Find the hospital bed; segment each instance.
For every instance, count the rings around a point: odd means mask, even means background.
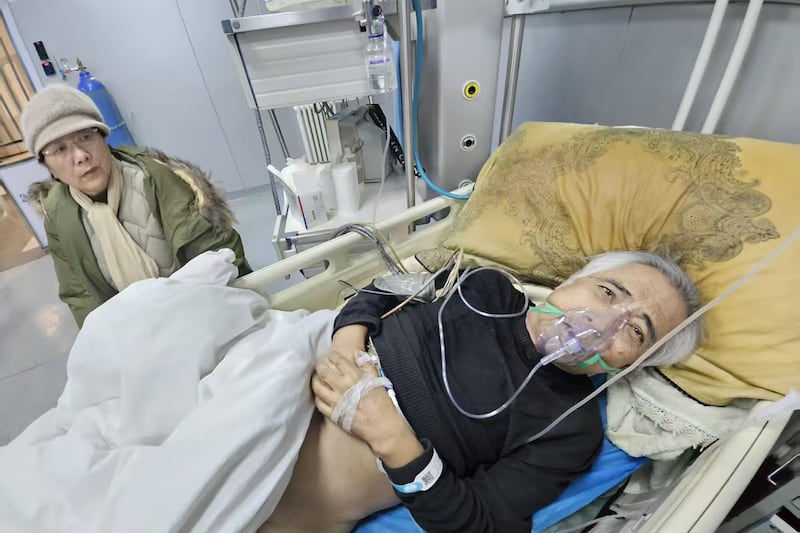
[[[698,533],[714,531],[723,521],[770,451],[789,420],[788,415],[764,422],[751,415],[736,433],[707,447],[659,502],[654,503],[637,530],[644,532],[687,532]],[[274,308],[285,310],[300,309],[329,309],[338,307],[353,291],[338,281],[343,280],[357,287],[367,284],[375,277],[386,273],[386,266],[377,251],[357,253],[354,249],[363,249],[364,237],[349,233],[266,267],[238,280],[236,285],[261,292]],[[410,209],[406,212],[376,224],[376,229],[388,239],[408,270],[420,268],[414,257],[415,253],[439,244],[451,228],[465,202],[438,197]],[[321,265],[327,266],[323,272],[277,292],[267,294],[263,288],[295,272]],[[409,232],[409,227],[426,221],[413,232]],[[752,409],[756,413],[766,402],[761,402]],[[541,288],[536,294],[546,294],[547,288]],[[469,186],[457,192],[468,193]]]
[[[499,159],[493,155],[486,164],[495,115],[496,92],[505,89],[500,128],[502,142],[510,132],[520,60],[525,2],[487,2],[482,0],[422,2],[427,13],[425,38],[418,34],[417,50],[424,49],[421,71],[410,76],[410,29],[408,13],[387,20],[399,40],[405,146],[411,146],[412,78],[422,80],[420,156],[435,182],[449,190],[483,166],[479,180],[502,188],[509,199],[520,191],[505,182],[530,180],[531,185],[548,189],[545,196],[578,206],[566,216],[543,201],[531,205],[564,224],[547,226],[561,247],[557,254],[540,255],[543,264],[553,257],[564,260],[551,270],[562,276],[574,265],[569,253],[626,248],[647,241],[649,245],[674,244],[681,234],[697,239],[697,248],[704,248],[689,264],[711,264],[716,281],[737,279],[779,236],[785,237],[799,225],[794,206],[800,197],[795,176],[775,168],[790,169],[800,164],[800,151],[666,132],[580,131],[558,126],[530,129],[530,158],[507,147],[504,155],[534,169],[505,168],[494,177],[483,175]],[[359,51],[363,37],[350,23],[353,9],[247,17],[223,22],[250,106],[261,110],[330,99],[332,91],[342,89],[341,97],[367,93]],[[788,420],[788,415],[763,422],[754,415],[765,402],[755,405],[750,416],[735,433],[706,447],[670,490],[652,504],[636,531],[713,531],[726,516],[776,442]],[[353,291],[340,281],[359,288],[387,270],[377,251],[364,252],[364,237],[349,233],[275,263],[238,281],[239,286],[263,292],[275,309],[330,309],[341,305]],[[422,268],[414,255],[442,244],[459,224],[458,215],[468,209],[463,202],[438,197],[377,224],[409,271]],[[282,52],[281,39],[312,34],[331,40],[340,31],[353,45],[337,56],[339,72],[352,72],[357,87],[345,88],[344,80],[334,88],[298,77],[293,91],[284,86],[285,76],[267,62],[271,47]],[[499,227],[518,222],[510,212],[520,207],[498,206],[485,231],[468,228],[451,248],[489,249],[494,255],[477,255],[491,263],[509,266],[500,259],[514,258],[501,249],[506,244],[518,245],[530,232],[507,235]],[[721,384],[717,404],[723,405],[749,385],[773,393],[748,398],[776,398],[786,393],[786,379],[781,387],[771,387],[759,370],[737,359],[735,371],[724,367],[709,370],[705,387],[714,387],[714,378],[746,377]],[[512,17],[505,83],[481,83],[482,98],[452,98],[478,82],[465,80],[494,80],[500,67],[502,17]],[[772,368],[773,375],[789,374],[797,368],[786,362],[798,341],[785,336],[774,342],[788,346],[768,355],[790,372]],[[266,288],[301,270],[304,273],[323,266],[324,271],[302,282],[274,293]],[[314,72],[317,50],[310,46],[292,48],[298,54],[291,63],[278,56],[282,65],[307,64],[305,71]],[[605,235],[592,234],[592,208],[598,208],[597,219],[617,222]],[[784,296],[774,287],[743,299],[748,304]],[[796,329],[793,311],[774,313],[786,317],[783,324],[766,325],[774,330]],[[636,176],[649,175],[659,166],[662,175],[657,187],[650,189]],[[742,318],[729,308],[715,320],[731,324]],[[786,275],[774,276],[785,287],[800,284],[800,279]],[[719,116],[707,119],[703,132],[712,132]],[[411,168],[405,169],[410,191],[414,190]],[[500,244],[484,247],[478,241],[496,239]],[[397,2],[398,12],[408,11],[408,2]],[[750,323],[750,331],[760,331],[764,323]],[[694,98],[688,87],[682,107]],[[547,288],[534,289],[534,296],[545,296]],[[609,185],[607,177],[625,175]],[[561,241],[568,227],[574,234]],[[384,4],[388,15],[394,2]],[[676,117],[675,130],[684,126]],[[681,208],[685,218],[673,216]]]

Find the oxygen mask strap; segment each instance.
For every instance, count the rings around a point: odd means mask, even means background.
[[[595,353],[593,356],[578,364],[577,366],[582,369],[587,367],[595,363],[599,364],[605,371],[611,373],[615,373],[621,371],[622,369],[611,366],[605,361],[599,353]]]
[[[561,316],[565,314],[564,312],[553,305],[546,301],[540,306],[535,306],[533,305],[529,307],[529,311],[545,314]]]

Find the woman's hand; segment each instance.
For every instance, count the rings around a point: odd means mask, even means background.
[[[233,264],[236,258],[235,253],[229,247],[216,251],[207,251],[191,259],[182,267],[169,276],[170,279],[191,283],[227,286],[238,276],[238,268]]]
[[[380,386],[367,391],[358,402],[349,433],[363,439],[388,467],[403,466],[421,454],[424,449],[395,407],[385,389]],[[334,343],[327,356],[317,363],[312,385],[317,409],[329,419],[345,393],[365,377],[378,378],[377,369],[369,363],[359,368],[355,361],[357,350],[345,351]]]

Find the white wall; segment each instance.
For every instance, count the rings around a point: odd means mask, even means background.
[[[638,125],[667,128],[671,126],[701,43],[711,10],[711,4],[636,7],[535,15],[527,16],[514,120],[515,126],[527,120],[562,121],[616,125]],[[767,4],[763,9],[758,27],[739,77],[717,128],[718,133],[800,143],[800,61],[796,58],[800,45],[800,6]],[[730,5],[708,70],[686,126],[686,130],[699,131],[723,73],[747,6],[737,3]]]
[[[194,162],[211,173],[215,182],[229,192],[268,184],[266,166],[252,110],[248,109],[220,21],[231,16],[229,4],[223,0],[114,0],[17,0],[8,5],[25,46],[36,65],[33,74],[45,84],[62,83],[59,76],[45,77],[38,64],[33,41],[42,40],[54,61],[66,56],[72,63],[78,56],[110,91],[137,144],[154,147]],[[288,112],[282,115],[290,148],[296,150],[300,145],[294,124],[287,120]],[[267,120],[267,130],[272,154],[279,166],[284,162],[278,144]],[[77,74],[72,74],[65,83],[77,85]]]
[[[12,15],[28,53],[37,58],[31,42],[43,39],[53,58],[80,56],[95,75],[107,85],[138,143],[156,147],[192,161],[211,172],[214,179],[230,193],[268,184],[266,167],[252,111],[248,107],[220,21],[231,16],[226,0],[15,0],[6,8]],[[670,127],[701,42],[711,8],[710,4],[635,7],[527,16],[514,122],[546,120]],[[800,143],[800,63],[794,53],[800,46],[800,6],[767,4],[743,69],[718,128],[718,132]],[[730,6],[712,61],[686,129],[699,129],[722,74],[747,5],[737,3]],[[277,111],[292,155],[300,155],[303,150],[291,110]],[[283,157],[269,121],[265,120],[269,145],[277,167],[283,164]],[[61,83],[57,77],[45,78],[35,60],[34,83]],[[273,205],[264,205],[265,211],[273,212]],[[77,84],[74,75],[66,83]]]

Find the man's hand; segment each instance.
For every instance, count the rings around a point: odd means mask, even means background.
[[[422,446],[395,407],[386,391],[383,387],[377,387],[368,391],[358,402],[350,433],[364,440],[388,467],[398,467],[406,464],[423,452]],[[315,373],[312,379],[312,389],[315,395],[315,403],[319,411],[325,416],[329,418],[347,390],[357,384],[364,376],[378,378],[377,369],[369,363],[360,369],[355,362],[357,350],[346,352],[340,349],[335,342],[327,356],[317,363]]]

